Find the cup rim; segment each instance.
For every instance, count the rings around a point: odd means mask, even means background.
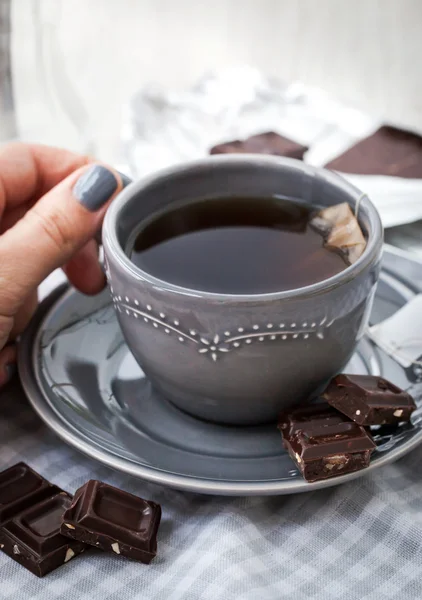
[[[130,184],[121,191],[108,208],[103,225],[103,244],[107,254],[107,250],[113,258],[131,277],[140,282],[148,283],[157,289],[182,295],[220,301],[259,302],[313,296],[341,286],[356,278],[377,256],[381,251],[383,236],[383,228],[378,211],[367,195],[350,183],[337,172],[305,164],[301,161],[284,157],[266,156],[255,154],[246,155],[215,155],[161,169]],[[341,185],[359,203],[365,202],[373,229],[364,252],[355,263],[329,278],[303,287],[275,292],[252,294],[235,294],[219,293],[184,287],[158,278],[138,267],[130,260],[119,243],[116,228],[119,216],[127,204],[146,187],[160,179],[165,180],[173,176],[207,168],[210,164],[221,165],[239,164],[252,167],[284,165],[292,167],[312,176],[323,176],[327,182],[335,186]]]

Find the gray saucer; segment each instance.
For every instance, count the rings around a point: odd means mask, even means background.
[[[305,483],[282,447],[280,436],[275,425],[254,427],[230,427],[200,421],[182,412],[154,391],[130,353],[122,337],[107,291],[94,298],[85,297],[72,290],[64,291],[62,287],[49,296],[40,307],[20,346],[19,363],[23,386],[34,408],[43,420],[64,440],[83,452],[107,465],[144,479],[182,489],[206,493],[242,495],[295,493],[336,485],[363,474],[355,473],[312,484]],[[419,291],[412,281],[422,281],[422,266],[409,256],[387,248],[384,258],[384,267],[377,293],[371,323],[378,322],[391,315]],[[403,425],[377,438],[377,446],[368,472],[401,457],[422,441],[422,408],[416,412],[412,425]],[[409,387],[413,374],[406,372],[367,340],[363,339],[347,368],[348,372],[382,374],[403,387]]]

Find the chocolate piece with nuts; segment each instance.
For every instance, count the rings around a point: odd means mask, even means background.
[[[278,427],[282,434],[283,440],[288,439],[300,430],[307,426],[310,421],[321,426],[335,425],[339,423],[349,422],[349,419],[333,408],[327,402],[322,402],[317,404],[312,404],[296,407],[280,415],[278,423]]]
[[[71,502],[71,496],[51,484],[22,462],[0,474],[0,516],[1,520],[0,535],[0,549],[14,560],[22,565],[37,576],[41,577],[67,562],[85,550],[86,546],[82,543],[70,540],[60,534],[62,515]]]
[[[285,446],[306,481],[313,482],[356,471],[369,466],[370,456],[374,448],[375,444],[364,428],[346,419],[341,415],[326,405],[313,405],[309,407],[299,409],[281,417],[279,425]]]
[[[157,546],[157,533],[161,518],[161,507],[153,502],[148,501],[101,482],[92,480],[79,489],[75,494],[73,502],[63,516],[62,534],[103,550],[108,551],[148,564],[156,556]]]
[[[323,395],[329,404],[358,424],[366,426],[374,425],[395,424],[404,421],[409,421],[412,413],[416,408],[415,402],[410,395],[382,377],[367,375],[350,375],[342,374],[337,376],[331,381]]]

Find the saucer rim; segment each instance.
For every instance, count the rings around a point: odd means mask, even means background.
[[[237,481],[223,482],[218,480],[171,473],[139,464],[127,458],[123,458],[88,441],[70,425],[65,423],[47,402],[37,383],[34,372],[34,361],[37,357],[37,347],[32,343],[40,329],[42,323],[57,303],[68,295],[75,294],[75,290],[64,284],[52,291],[41,303],[37,312],[21,340],[18,350],[18,363],[22,386],[31,405],[47,426],[51,429],[64,441],[86,455],[109,467],[156,484],[165,485],[185,491],[207,494],[228,495],[281,495],[311,491],[335,486],[361,477],[404,456],[422,443],[422,429],[408,442],[399,447],[386,452],[364,470],[313,483],[300,480]]]

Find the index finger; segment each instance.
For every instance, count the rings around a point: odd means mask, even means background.
[[[0,148],[0,220],[5,208],[14,208],[31,200],[37,200],[74,171],[93,161],[90,157],[76,154],[67,150],[35,144],[11,143]]]

